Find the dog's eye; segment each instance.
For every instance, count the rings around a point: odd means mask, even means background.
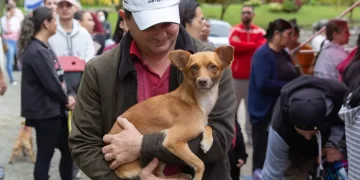
[[[197,71],[199,69],[198,65],[195,64],[191,66],[191,70]]]
[[[217,68],[217,66],[213,64],[212,64],[208,67],[212,70],[213,70]]]

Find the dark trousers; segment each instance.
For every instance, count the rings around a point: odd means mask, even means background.
[[[265,161],[267,147],[268,137],[268,129],[269,121],[262,121],[252,125],[252,129],[253,149],[253,169],[252,167],[253,172],[257,169],[262,169]]]
[[[59,149],[61,153],[61,158],[59,167],[60,175],[62,180],[72,180],[72,169],[73,163],[68,144],[68,128],[66,118],[62,116],[59,116],[54,118],[43,120],[32,120],[33,127],[34,127],[36,132],[37,150],[37,154],[34,172],[34,180],[48,180],[49,178],[48,174],[51,160],[53,156],[55,148]]]

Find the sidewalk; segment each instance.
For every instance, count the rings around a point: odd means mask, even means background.
[[[27,157],[23,158],[22,156],[15,160],[13,164],[8,164],[9,159],[12,151],[12,147],[18,133],[20,126],[20,122],[25,119],[20,117],[20,82],[21,74],[18,72],[14,72],[14,76],[17,81],[18,79],[19,85],[17,86],[13,86],[9,85],[8,89],[4,97],[0,97],[0,143],[0,165],[4,166],[5,170],[5,180],[26,180],[33,179],[33,170],[34,166]],[[59,174],[58,169],[60,154],[59,150],[55,150],[54,156],[51,163],[51,168],[49,174],[51,176],[50,180],[61,180]],[[241,169],[243,175],[248,177],[245,179],[252,180],[248,178],[251,174],[251,154],[250,148],[246,148],[249,155],[248,159],[248,163]],[[240,112],[240,116],[238,116],[240,120],[241,126],[244,127],[244,122],[243,107]],[[34,134],[33,140],[34,146],[34,150],[36,155],[36,144],[35,131]],[[81,180],[89,180],[83,173]]]

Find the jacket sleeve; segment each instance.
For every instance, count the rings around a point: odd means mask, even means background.
[[[73,114],[72,123],[72,129],[69,138],[69,145],[73,159],[79,167],[90,179],[103,180],[117,180],[119,179],[109,167],[109,165],[105,160],[102,151],[104,144],[102,139],[103,135],[102,128],[102,116],[100,111],[101,107],[97,80],[95,71],[91,66],[91,62],[86,66],[77,96],[77,103]]]
[[[40,82],[45,89],[46,93],[52,98],[58,101],[63,105],[65,105],[68,103],[68,99],[66,94],[62,86],[55,70],[54,66],[51,61],[51,56],[46,54],[45,52],[44,52],[39,51],[35,52],[31,58],[31,63],[29,63]]]
[[[257,48],[258,47],[256,43],[251,41],[235,41],[234,42],[233,37],[238,36],[240,40],[240,33],[237,27],[233,27],[231,30],[229,38],[230,45],[233,46],[235,51],[238,52],[243,52],[253,50]]]
[[[189,142],[189,146],[192,152],[195,154],[206,164],[214,163],[222,160],[228,156],[226,156],[230,149],[232,141],[234,137],[234,123],[236,108],[236,98],[234,92],[233,85],[233,81],[230,69],[226,69],[221,79],[219,87],[219,95],[218,100],[209,116],[209,124],[213,130],[213,144],[209,151],[205,154],[202,150],[200,146],[200,142],[202,139],[202,135]],[[148,134],[143,136],[143,140],[140,160],[143,165],[146,165],[153,157],[157,157],[160,160],[166,163],[171,163],[181,165],[185,165],[185,163],[181,160],[175,156],[162,146],[162,142],[164,141],[164,137],[162,133],[155,134]]]
[[[270,128],[269,131],[268,144],[266,153],[266,157],[263,169],[262,170],[262,179],[267,180],[280,180],[284,178],[284,174],[287,166],[288,156],[289,147],[286,143],[274,129]]]
[[[248,155],[246,152],[246,149],[244,140],[240,125],[237,119],[235,121],[236,135],[236,144],[234,149],[235,153],[237,159],[241,159],[242,160],[246,163]]]
[[[286,81],[283,81],[275,79],[272,76],[273,67],[274,65],[272,60],[273,56],[268,53],[261,52],[257,52],[253,57],[252,63],[252,69],[250,70],[254,71],[255,77],[254,76],[255,83],[262,91],[263,92],[269,94],[279,93],[281,89],[286,83]]]

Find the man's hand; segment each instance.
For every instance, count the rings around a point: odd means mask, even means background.
[[[68,96],[68,105],[67,103],[66,108],[68,108],[70,110],[74,110],[76,102],[75,98],[72,96]]]
[[[7,89],[7,85],[3,77],[1,80],[0,78],[0,94],[1,96],[4,95]]]
[[[325,158],[326,156],[326,161],[331,163],[336,161],[341,160],[342,156],[341,152],[336,148],[328,147],[324,148],[323,147],[323,151]]]
[[[241,42],[240,38],[237,36],[233,36],[232,39],[233,41],[237,42]]]
[[[114,161],[110,165],[110,169],[115,169],[121,165],[132,162],[140,158],[140,153],[143,136],[136,128],[136,127],[125,118],[118,117],[117,121],[124,130],[117,134],[112,135],[108,134],[103,137],[104,143],[109,145],[103,147],[102,151],[105,156],[105,161]]]
[[[154,158],[146,167],[142,169],[139,176],[141,180],[174,180],[188,180],[192,178],[189,176],[183,175],[183,177],[177,178],[162,178],[156,177],[153,173],[153,172],[156,168],[159,162],[157,158]]]
[[[240,160],[239,158],[238,163],[236,166],[240,168],[244,165],[244,162],[241,158]]]

